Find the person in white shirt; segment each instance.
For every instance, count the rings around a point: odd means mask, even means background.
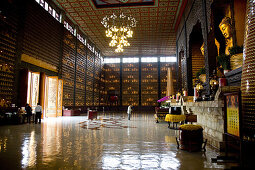
[[[39,124],[41,124],[41,120],[42,108],[40,105],[40,103],[37,103],[37,105],[35,109],[35,114],[36,112],[35,119],[35,124],[37,124],[39,118]]]
[[[129,105],[128,108],[127,112],[128,116],[128,120],[130,120],[130,118],[132,111],[132,105]]]

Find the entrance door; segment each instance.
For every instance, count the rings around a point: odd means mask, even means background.
[[[60,79],[58,81],[58,95],[57,110],[57,116],[62,116],[62,105],[63,91],[63,81],[64,80]]]
[[[58,77],[56,76],[50,76],[46,77],[46,85],[45,102],[45,116],[48,117],[56,117],[57,115],[57,111],[58,93]]]
[[[40,73],[38,72],[28,72],[28,81],[27,98],[27,103],[29,103],[32,108],[33,112],[35,108],[36,107],[39,100],[39,89]]]

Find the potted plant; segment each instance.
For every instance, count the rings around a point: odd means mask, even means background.
[[[243,46],[234,46],[230,48],[229,47],[229,52],[231,57],[230,58],[230,65],[232,70],[236,69],[242,66],[243,60]]]
[[[217,60],[220,66],[221,65],[222,66],[224,70],[224,74],[230,70],[230,55],[222,54],[218,56],[217,55]]]
[[[205,67],[201,68],[200,68],[198,72],[196,72],[196,76],[198,80],[199,78],[200,82],[201,80],[203,84],[204,83],[206,82],[206,74]]]

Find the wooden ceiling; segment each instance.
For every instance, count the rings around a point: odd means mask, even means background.
[[[165,55],[167,56],[176,54],[176,38],[174,28],[181,4],[183,0],[54,0],[57,6],[63,9],[67,14],[86,34],[99,49],[104,56],[111,57],[122,55],[123,56],[135,56],[139,55],[142,56]],[[104,16],[119,13],[120,9],[124,14],[133,16],[138,21],[137,25],[134,29],[134,33],[133,38],[128,39],[131,45],[128,47],[124,47],[124,53],[114,53],[115,47],[109,47],[110,38],[105,36],[105,29],[101,22]]]

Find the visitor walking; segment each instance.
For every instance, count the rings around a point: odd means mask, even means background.
[[[130,118],[132,111],[132,105],[129,105],[128,108],[127,112],[128,116],[128,120],[130,120]]]
[[[41,124],[41,120],[42,108],[40,105],[40,103],[37,103],[37,105],[35,109],[35,114],[36,112],[35,119],[35,124],[37,124],[39,118],[39,124]]]
[[[25,107],[27,119],[27,123],[31,123],[32,109],[28,103],[27,103]]]

